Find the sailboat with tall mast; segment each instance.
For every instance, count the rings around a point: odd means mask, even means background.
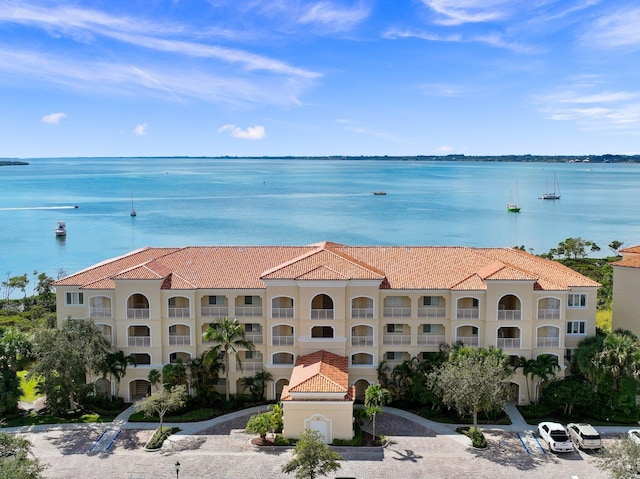
[[[513,196],[513,190],[512,193],[512,197],[508,204],[507,205],[507,211],[510,212],[519,213],[521,209],[518,203],[518,185],[516,180],[515,189],[515,196]]]
[[[133,195],[131,192],[131,209],[130,216],[133,217],[137,216],[136,209],[135,211],[133,200]]]
[[[549,192],[547,187],[547,192],[544,193],[540,198],[540,199],[547,200],[555,200],[560,199],[560,190],[556,175],[554,172],[553,192]]]

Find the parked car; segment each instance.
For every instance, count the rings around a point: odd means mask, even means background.
[[[630,429],[628,432],[628,437],[634,442],[639,445],[640,445],[640,429]]]
[[[553,422],[543,422],[538,424],[538,433],[540,437],[546,441],[551,451],[556,452],[574,452],[574,445],[567,433],[565,427],[561,424]]]
[[[569,423],[567,426],[567,431],[571,439],[578,449],[599,449],[602,447],[602,443],[600,435],[596,429],[589,424],[583,423]]]

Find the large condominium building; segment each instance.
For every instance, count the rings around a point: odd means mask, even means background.
[[[349,386],[355,386],[356,396],[361,399],[367,386],[378,382],[377,368],[383,360],[390,367],[414,357],[423,358],[439,351],[443,343],[500,348],[515,361],[520,355],[530,359],[542,354],[553,354],[563,366],[569,353],[586,336],[595,334],[596,295],[599,284],[560,264],[511,248],[375,246],[351,246],[326,242],[304,246],[143,248],[118,258],[107,260],[56,282],[58,323],[68,318],[92,318],[110,341],[113,348],[135,356],[138,366],[128,369],[120,390],[128,402],[148,393],[148,372],[181,358],[186,361],[202,354],[213,345],[203,340],[203,333],[217,317],[236,318],[244,324],[247,338],[255,344],[255,351],[241,351],[242,371],[231,365],[229,373],[231,394],[239,390],[239,379],[261,370],[269,370],[275,379],[267,394],[269,399],[279,398],[284,386],[288,384],[297,357],[324,350],[347,358]],[[522,404],[528,402],[526,379],[520,372],[513,377],[513,399]],[[112,388],[103,378],[99,388]]]

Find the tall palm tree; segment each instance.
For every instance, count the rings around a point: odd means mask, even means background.
[[[255,349],[253,342],[245,338],[245,331],[243,325],[236,319],[229,319],[225,317],[210,324],[204,335],[204,340],[216,343],[207,353],[208,360],[212,361],[216,358],[222,357],[224,359],[225,381],[225,393],[226,401],[229,401],[230,392],[229,369],[229,355],[234,353],[237,364],[242,372],[242,364],[238,353],[240,348],[246,349],[251,351]]]
[[[273,375],[268,371],[263,370],[257,372],[252,376],[242,378],[243,387],[250,390],[249,391],[251,395],[254,400],[259,400],[264,399],[267,385],[268,382],[273,381]]]
[[[162,374],[159,370],[155,369],[153,369],[149,371],[148,378],[147,378],[151,386],[155,386],[157,392],[159,390],[158,383],[159,385],[162,381]]]
[[[104,376],[109,375],[112,377],[115,382],[115,397],[119,397],[119,388],[121,380],[126,375],[126,371],[129,365],[136,367],[137,363],[133,355],[126,355],[121,349],[116,352],[107,354],[105,364],[102,371]]]
[[[530,381],[530,375],[531,377],[531,381],[534,379],[532,374],[534,367],[535,359],[529,359],[521,355],[518,359],[518,363],[514,369],[522,368],[522,372],[525,377],[525,381],[527,389],[528,399],[531,404]]]
[[[533,362],[531,374],[532,382],[535,377],[539,378],[539,384],[541,387],[552,378],[556,375],[556,370],[560,370],[561,368],[559,364],[557,356],[550,354],[540,354]]]
[[[612,388],[614,392],[619,390],[620,380],[624,377],[629,377],[634,375],[640,361],[640,349],[637,338],[633,333],[624,330],[618,329],[605,337],[602,350],[600,351],[599,358],[600,364],[603,369],[612,379]]]
[[[384,388],[380,384],[368,386],[365,392],[365,399],[364,403],[368,413],[371,415],[373,422],[373,436],[376,437],[376,415],[382,412],[382,406],[389,403],[392,399],[390,391]]]

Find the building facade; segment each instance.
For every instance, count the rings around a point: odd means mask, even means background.
[[[119,391],[128,402],[144,396],[149,389],[148,372],[181,358],[186,362],[213,347],[202,339],[209,324],[221,317],[237,318],[245,326],[246,336],[255,346],[255,351],[240,351],[243,371],[231,364],[229,372],[231,394],[239,390],[240,378],[267,369],[275,378],[267,394],[269,400],[279,398],[290,378],[297,357],[323,350],[348,358],[349,381],[361,400],[368,385],[377,383],[377,368],[383,360],[389,368],[413,357],[423,358],[439,351],[442,344],[463,344],[475,347],[498,347],[515,362],[520,355],[530,359],[546,353],[557,356],[561,365],[583,337],[594,335],[598,284],[561,264],[510,248],[351,246],[327,242],[303,246],[145,248],[98,264],[55,282],[59,325],[67,318],[92,318],[116,350],[135,355],[138,367],[128,369]],[[513,399],[520,404],[528,403],[526,379],[519,371],[513,378]],[[101,383],[101,387],[113,390],[113,385]]]
[[[622,249],[618,252],[623,256],[621,260],[613,263],[613,284],[616,286],[613,288],[612,311],[612,330],[619,329],[625,329],[631,331],[640,336],[640,246],[635,246]]]

